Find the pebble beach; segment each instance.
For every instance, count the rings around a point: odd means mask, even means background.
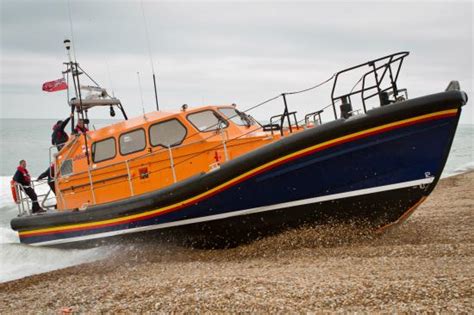
[[[146,242],[124,246],[103,260],[32,276],[0,284],[0,313],[87,313],[116,312],[125,313],[148,312],[154,313],[185,312],[239,313],[302,312],[417,312],[474,313],[474,171],[441,180],[435,190],[407,221],[381,234],[375,234],[352,225],[337,224],[303,228],[286,232],[231,249],[219,250],[207,250],[187,248],[175,245]]]

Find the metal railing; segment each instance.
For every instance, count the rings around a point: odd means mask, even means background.
[[[397,86],[397,82],[404,59],[410,53],[405,51],[389,55],[366,62],[337,72],[334,76],[334,81],[331,93],[331,98],[335,119],[339,119],[338,118],[335,102],[340,99],[344,105],[348,105],[352,104],[351,97],[360,93],[364,113],[367,112],[366,101],[371,98],[378,95],[381,107],[390,103],[389,94],[393,95],[395,99],[402,90],[399,90]],[[357,81],[350,92],[336,95],[335,93],[339,77],[344,74],[363,68],[368,66],[370,70],[364,73],[361,78]],[[383,87],[382,82],[388,72],[390,83],[388,87]],[[366,86],[367,78],[372,75],[375,81],[375,84]],[[362,82],[360,89],[354,91],[354,89]],[[373,92],[369,95],[365,94],[369,91]],[[347,111],[352,111],[350,105]],[[396,69],[392,69],[392,65],[396,67]],[[342,112],[340,116],[345,116]]]
[[[48,204],[50,200],[51,201],[56,201],[56,197],[52,196],[50,197],[51,193],[51,189],[48,187],[47,193],[38,193],[38,190],[42,190],[42,185],[48,185],[48,180],[31,180],[31,187],[35,192],[37,196],[37,201],[41,207],[41,208],[50,210],[51,209],[55,209],[56,205],[56,202]],[[33,202],[26,193],[23,185],[16,182],[13,183],[15,191],[17,198],[16,203],[18,208],[19,216],[32,215],[32,204]]]

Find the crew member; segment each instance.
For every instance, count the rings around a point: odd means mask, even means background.
[[[40,180],[46,178],[47,178],[47,182],[50,188],[53,192],[55,194],[54,175],[54,165],[53,162],[47,170],[38,176],[38,180]]]
[[[29,196],[32,201],[32,213],[39,213],[46,212],[39,205],[37,196],[34,190],[31,186],[31,178],[26,168],[26,160],[21,160],[14,175],[13,180],[22,186],[25,193]]]
[[[52,144],[56,146],[59,152],[68,140],[70,138],[64,130],[69,121],[73,116],[72,112],[71,115],[66,119],[64,121],[60,120],[53,126],[52,140]]]
[[[75,134],[80,134],[85,133],[89,131],[87,127],[86,128],[84,119],[80,119],[79,118],[78,123],[75,128],[74,131]]]

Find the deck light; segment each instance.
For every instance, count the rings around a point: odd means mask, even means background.
[[[110,108],[110,115],[111,117],[115,117],[116,113],[115,115],[115,111],[113,107],[111,105]]]
[[[66,50],[70,50],[71,44],[70,46],[71,41],[69,39],[65,39],[64,42],[64,43]]]

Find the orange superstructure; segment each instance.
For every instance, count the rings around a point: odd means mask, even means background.
[[[71,209],[83,209],[93,205],[106,203],[157,190],[200,173],[211,171],[226,161],[246,153],[280,138],[280,133],[264,132],[259,124],[249,116],[237,111],[233,106],[205,106],[194,109],[185,109],[175,112],[152,112],[136,118],[119,122],[95,131],[73,136],[57,156],[56,163],[57,174],[56,185],[58,210]]]

